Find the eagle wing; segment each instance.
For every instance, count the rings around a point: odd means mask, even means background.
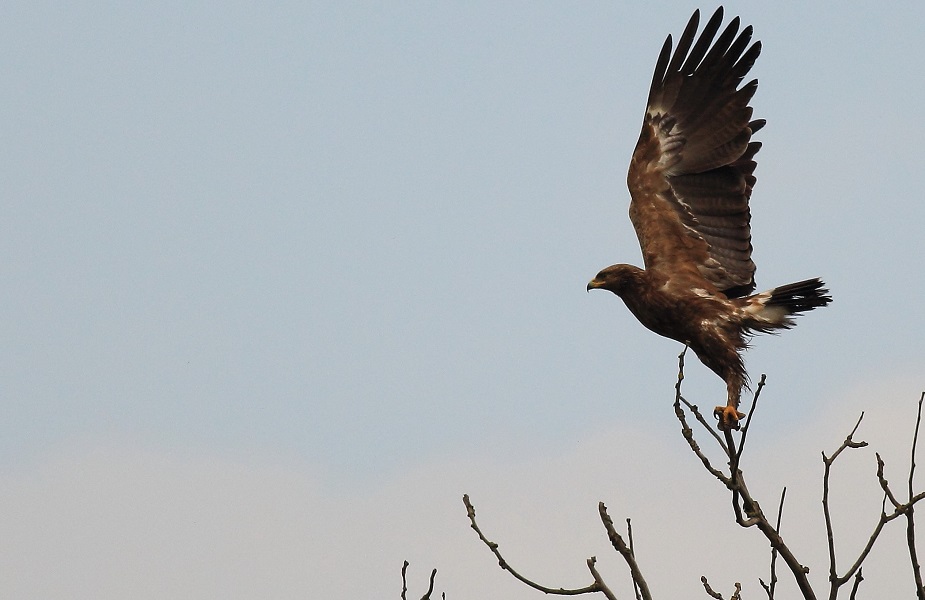
[[[642,130],[633,155],[627,179],[632,198],[629,213],[640,243],[646,269],[655,270],[675,284],[722,291],[729,297],[745,296],[755,288],[750,227],[749,200],[754,183],[755,157],[761,143],[751,141],[752,134],[764,125],[764,120],[751,120],[750,100],[757,88],[757,79],[739,87],[760,53],[760,41],[749,45],[753,33],[750,25],[739,32],[739,19],[735,17],[714,41],[723,18],[722,7],[715,12],[695,42],[700,12],[694,12],[672,55],[672,39],[669,35],[661,50],[650,89]]]

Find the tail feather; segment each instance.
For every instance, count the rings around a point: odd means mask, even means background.
[[[770,291],[770,296],[766,306],[783,306],[792,314],[798,314],[828,305],[832,300],[828,290],[824,287],[824,283],[818,277],[778,287]]]
[[[821,279],[815,278],[777,287],[768,291],[741,299],[746,316],[745,325],[750,329],[760,332],[770,332],[776,329],[788,329],[796,325],[791,316],[797,316],[816,308],[826,306],[833,300]]]

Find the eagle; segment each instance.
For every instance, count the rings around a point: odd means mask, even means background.
[[[793,317],[829,304],[832,299],[821,278],[812,278],[754,294],[756,267],[752,259],[749,201],[755,182],[756,155],[762,145],[751,137],[765,125],[765,120],[753,119],[750,102],[757,88],[757,79],[741,84],[761,51],[760,41],[752,42],[752,26],[740,30],[737,16],[719,33],[724,11],[720,6],[697,37],[700,13],[695,10],[672,53],[672,38],[669,34],[660,52],[648,96],[641,132],[630,162],[627,183],[631,196],[629,215],[640,243],[645,269],[622,263],[603,268],[587,285],[587,290],[603,288],[619,296],[637,319],[651,331],[680,342],[694,351],[701,362],[725,381],[728,401],[713,411],[721,430],[738,429],[743,414],[738,411],[741,393],[749,382],[742,355],[753,334],[777,332],[794,326]]]

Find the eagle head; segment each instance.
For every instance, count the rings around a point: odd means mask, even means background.
[[[641,281],[644,271],[635,266],[624,264],[616,264],[608,267],[600,271],[587,285],[587,291],[594,289],[603,289],[608,290],[621,297],[624,292],[630,288],[636,287]]]

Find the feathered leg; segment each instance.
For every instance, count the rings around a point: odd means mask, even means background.
[[[734,379],[731,381],[727,379],[727,404],[724,406],[717,406],[714,410],[714,416],[717,420],[719,429],[724,431],[734,429],[739,430],[739,421],[747,415],[737,410],[740,400],[741,390],[744,384],[740,379],[737,383]]]
[[[727,388],[727,404],[723,406],[717,406],[714,410],[714,415],[718,421],[718,427],[722,430],[739,429],[738,421],[746,415],[737,410],[740,402],[741,390],[746,386],[747,378],[742,358],[739,352],[746,345],[740,337],[729,336],[725,339],[709,336],[701,339],[699,344],[691,346],[703,364],[709,368],[726,382]]]

